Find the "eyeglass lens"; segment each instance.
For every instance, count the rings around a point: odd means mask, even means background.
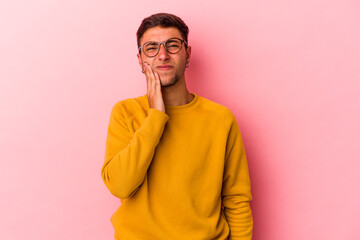
[[[165,47],[167,51],[174,54],[180,51],[182,46],[182,42],[178,39],[168,39],[165,43]],[[160,48],[160,44],[156,42],[150,42],[146,44],[145,44],[143,48],[144,51],[147,56],[156,56]]]

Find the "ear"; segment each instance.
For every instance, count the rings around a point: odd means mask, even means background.
[[[188,64],[190,60],[191,54],[191,46],[187,46],[189,47],[186,49],[186,64]]]
[[[138,52],[137,56],[139,64],[141,68],[142,71],[143,69],[143,64],[141,56],[140,52],[139,54]]]

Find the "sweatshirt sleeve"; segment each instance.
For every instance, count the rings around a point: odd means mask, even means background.
[[[232,117],[232,123],[230,127],[227,144],[222,193],[222,204],[224,207],[224,212],[228,223],[230,227],[230,231],[229,240],[251,240],[252,238],[253,221],[252,217],[252,213],[249,202],[252,200],[250,180],[249,176],[247,160],[243,143],[240,131],[235,117],[231,113]]]
[[[101,176],[106,186],[113,195],[121,199],[125,199],[131,197],[138,189],[144,180],[149,166],[151,162],[157,145],[162,135],[166,123],[169,117],[166,113],[156,109],[150,108],[147,116],[144,120],[139,128],[135,132],[132,137],[128,128],[127,121],[124,117],[117,103],[111,111],[105,149],[105,161],[101,170]]]

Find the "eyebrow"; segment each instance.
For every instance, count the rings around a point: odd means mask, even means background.
[[[148,44],[157,45],[159,43],[157,42],[153,41],[149,41],[147,42],[143,45]]]

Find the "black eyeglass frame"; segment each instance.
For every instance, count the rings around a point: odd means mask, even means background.
[[[160,50],[161,43],[162,44],[163,44],[166,51],[171,54],[176,54],[181,51],[183,43],[184,43],[186,49],[188,45],[186,41],[182,39],[175,37],[171,38],[168,39],[168,40],[161,42],[157,43],[158,49],[157,47],[157,53],[153,56],[148,56],[145,52],[143,47],[148,43],[151,42],[155,43],[157,42],[151,41],[145,42],[143,45],[138,48],[139,52],[140,54],[142,48],[142,51],[146,56],[151,58],[157,56]],[[180,40],[181,44],[179,51],[173,53],[167,50],[166,44],[169,40],[173,40],[174,39]]]

